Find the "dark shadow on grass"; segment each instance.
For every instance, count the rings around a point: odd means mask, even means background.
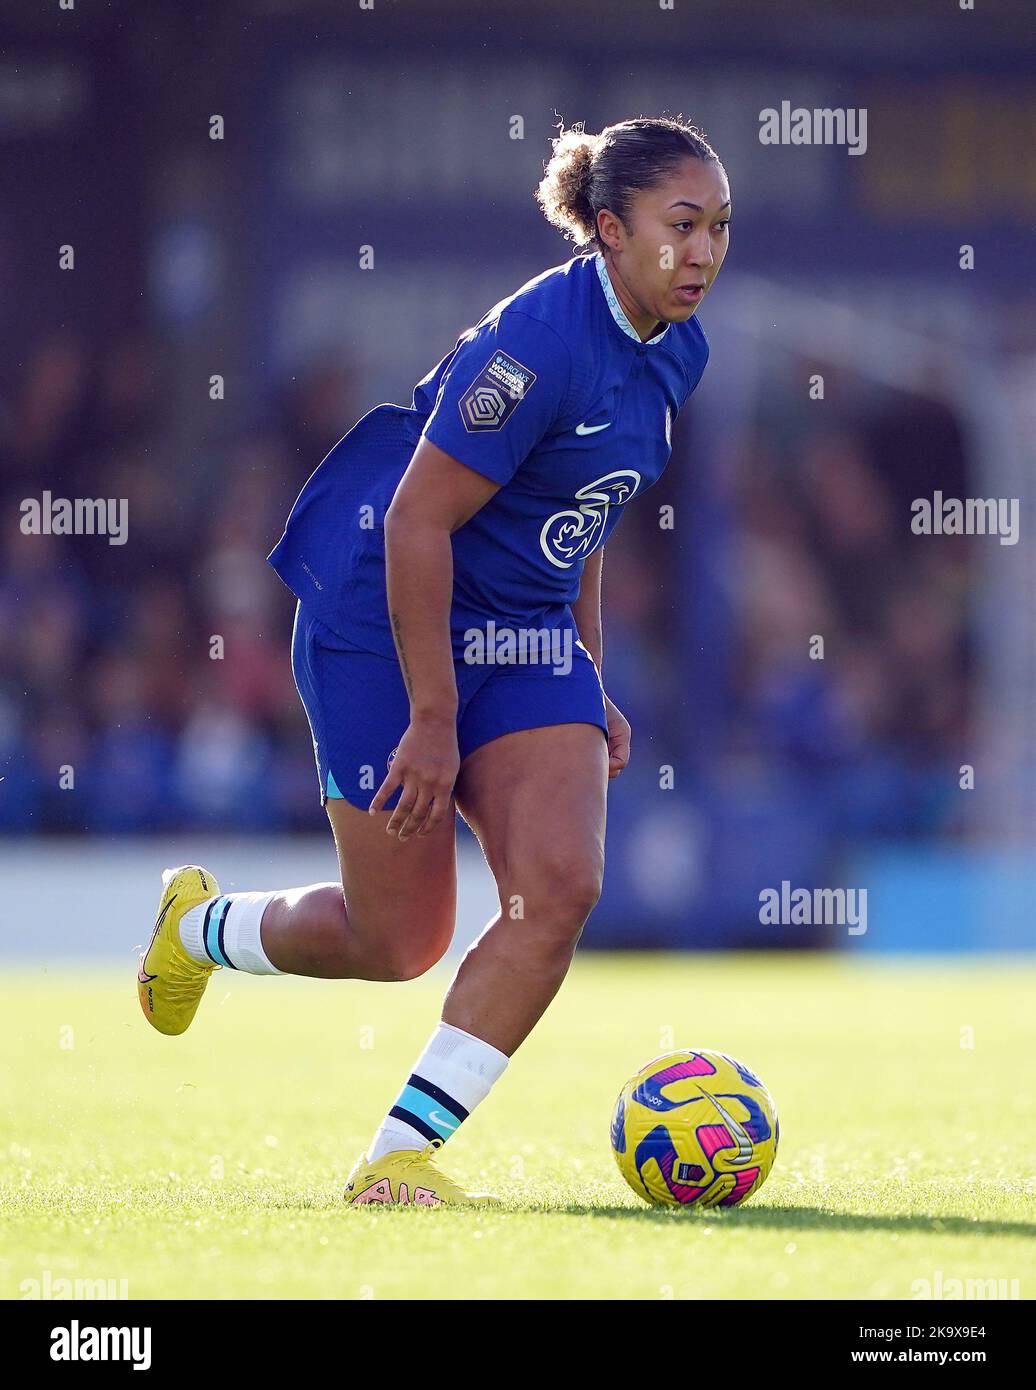
[[[871,1215],[828,1211],[811,1207],[786,1208],[759,1204],[743,1208],[713,1208],[572,1204],[555,1206],[530,1201],[527,1205],[519,1202],[515,1205],[506,1204],[499,1208],[472,1209],[474,1214],[497,1218],[533,1215],[548,1218],[560,1216],[602,1218],[653,1224],[685,1223],[692,1229],[697,1226],[803,1231],[867,1233],[871,1231],[951,1236],[977,1235],[1036,1237],[1036,1224],[1017,1221],[974,1220],[964,1216],[927,1216],[920,1214]],[[353,1208],[334,1198],[276,1195],[263,1204],[264,1209],[322,1212],[373,1211],[377,1214],[427,1210],[417,1207],[375,1204],[370,1208]]]
[[[672,1221],[754,1229],[811,1230],[861,1234],[871,1231],[941,1235],[1012,1235],[1036,1238],[1036,1224],[1016,1221],[974,1220],[964,1216],[926,1216],[918,1214],[864,1214],[832,1212],[810,1207],[787,1208],[762,1205],[739,1208],[696,1208],[605,1206],[570,1204],[565,1206],[534,1208],[546,1216],[573,1216],[616,1219],[655,1223]]]

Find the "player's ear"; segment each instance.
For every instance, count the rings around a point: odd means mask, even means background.
[[[598,232],[605,245],[613,250],[621,249],[623,231],[622,224],[615,214],[608,209],[601,209],[597,215],[597,222]]]

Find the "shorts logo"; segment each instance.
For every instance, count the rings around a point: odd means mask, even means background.
[[[504,352],[496,351],[461,399],[459,405],[463,423],[468,433],[499,430],[522,400],[536,380],[536,374]]]
[[[395,757],[398,751],[398,744],[390,753],[387,759],[386,766],[388,770],[390,770]]]

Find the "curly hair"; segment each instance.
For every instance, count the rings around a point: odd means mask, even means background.
[[[544,176],[536,190],[537,201],[548,221],[578,245],[595,244],[602,247],[597,225],[597,212],[607,207],[629,228],[629,213],[635,193],[658,184],[688,157],[721,162],[701,130],[674,117],[640,118],[612,124],[595,136],[586,132],[581,122],[566,130],[562,124],[557,138],[552,141],[552,155],[544,167]]]

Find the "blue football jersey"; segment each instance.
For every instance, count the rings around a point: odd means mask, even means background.
[[[388,656],[395,656],[386,599],[384,516],[421,435],[461,463],[500,485],[488,503],[453,534],[454,592],[451,621],[456,654],[463,650],[465,630],[495,619],[498,626],[550,628],[566,620],[569,605],[577,598],[585,558],[605,542],[630,501],[657,481],[670,457],[672,422],[702,376],[709,348],[695,317],[642,342],[618,304],[601,255],[587,255],[548,270],[496,305],[415,388],[411,406],[381,405],[371,411],[328,453],[297,499],[269,562],[306,607],[348,642]]]

